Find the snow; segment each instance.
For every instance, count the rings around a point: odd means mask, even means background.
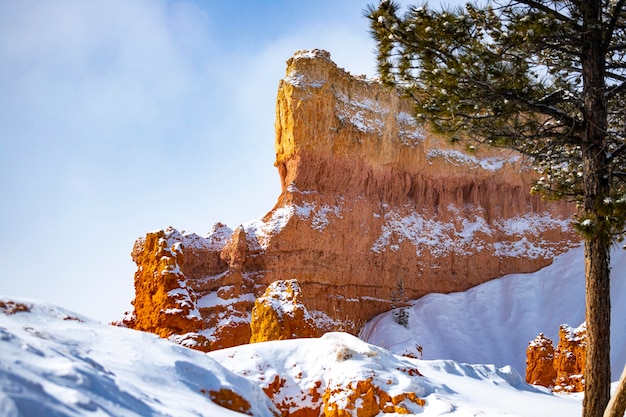
[[[563,396],[555,395],[544,389],[531,386],[525,383],[519,373],[510,367],[462,364],[449,360],[421,360],[392,355],[387,350],[368,344],[345,333],[329,333],[318,339],[303,339],[260,343],[211,352],[207,354],[235,372],[261,384],[265,381],[272,381],[277,376],[285,380],[283,388],[276,394],[275,401],[288,403],[294,401],[301,406],[313,407],[317,404],[311,396],[306,394],[320,381],[319,389],[322,394],[326,388],[331,389],[344,386],[351,382],[372,378],[374,384],[383,388],[392,396],[405,392],[414,392],[418,397],[427,400],[424,408],[416,406],[410,410],[425,417],[445,415],[458,416],[480,415],[485,416],[529,416],[580,415],[580,397],[575,395]],[[332,394],[338,403],[347,402],[345,391]],[[416,370],[425,376],[411,376],[406,370]]]
[[[330,222],[329,214],[337,218],[342,218],[341,211],[342,213],[342,207],[343,199],[339,204],[331,205],[324,204],[319,206],[316,202],[305,202],[300,205],[294,204],[293,206],[296,214],[300,219],[307,220],[310,218],[311,222],[310,224],[312,228],[320,232],[324,230]]]
[[[510,158],[496,157],[480,158],[470,155],[468,155],[457,150],[448,150],[432,148],[428,150],[427,155],[428,160],[441,159],[450,164],[456,166],[465,166],[471,169],[481,168],[485,170],[494,171],[502,169],[506,163],[510,163],[515,161],[519,158],[517,156]]]
[[[585,293],[583,247],[577,247],[557,257],[551,265],[535,273],[510,275],[487,282],[464,292],[445,294],[429,294],[413,302],[409,310],[409,324],[407,329],[394,322],[391,312],[382,314],[368,323],[360,336],[368,342],[385,347],[396,353],[417,353],[417,346],[422,346],[423,359],[450,359],[458,362],[494,364],[498,366],[510,365],[520,373],[525,374],[525,352],[528,345],[541,332],[557,343],[560,324],[579,326],[585,319]],[[612,310],[611,353],[612,373],[616,378],[620,375],[626,361],[626,291],[626,251],[616,248],[612,253]]]
[[[225,299],[220,297],[216,291],[207,294],[197,300],[196,306],[199,308],[209,308],[217,306],[227,306],[241,302],[254,302],[256,298],[250,293],[243,294],[238,297]],[[220,287],[223,289],[227,290],[227,287]]]
[[[304,74],[300,73],[295,70],[291,70],[284,79],[284,81],[293,86],[299,88],[305,88],[309,87],[318,88],[322,87],[326,81],[323,79],[318,80],[309,78]]]
[[[217,223],[213,228],[213,230],[206,236],[200,236],[194,233],[182,231],[170,227],[165,230],[165,239],[167,243],[167,248],[171,248],[182,253],[181,246],[186,249],[205,249],[215,251],[219,251],[226,243],[234,231],[221,223]]]
[[[326,60],[332,63],[331,57],[329,52],[321,49],[306,49],[304,50],[299,50],[294,53],[293,59],[317,59],[321,58]]]
[[[285,381],[274,397],[276,401],[293,402],[293,406],[315,406],[321,400],[310,395],[310,388],[335,390],[331,397],[339,404],[349,401],[344,391],[336,390],[356,381],[369,379],[392,395],[411,391],[426,401],[424,408],[410,403],[411,411],[426,417],[446,415],[455,416],[481,415],[486,416],[535,417],[561,415],[580,415],[582,394],[554,394],[543,388],[529,385],[523,381],[525,349],[541,332],[556,342],[560,325],[567,322],[573,336],[584,319],[584,273],[583,248],[577,247],[556,258],[552,265],[532,274],[517,274],[490,281],[464,292],[447,294],[431,294],[413,302],[409,310],[408,329],[396,324],[390,312],[382,314],[370,322],[361,334],[362,340],[344,333],[329,333],[320,338],[257,343],[203,354],[172,343],[151,334],[105,325],[43,302],[0,298],[0,415],[9,417],[42,416],[233,416],[241,414],[223,408],[211,401],[207,393],[225,388],[237,393],[249,402],[253,416],[270,416],[277,412],[260,388],[278,377]],[[612,373],[616,381],[626,361],[626,281],[626,252],[615,248],[612,254]],[[420,359],[397,356],[402,353],[409,353]],[[473,227],[467,226],[466,235],[471,235]],[[510,223],[516,229],[522,223]],[[200,304],[218,300],[200,300]],[[240,318],[224,317],[226,321]]]
[[[279,317],[283,317],[283,314],[293,315],[296,310],[301,310],[304,314],[304,320],[309,321],[313,320],[305,306],[299,301],[301,290],[297,280],[294,279],[290,280],[282,280],[276,281],[270,284],[263,295],[257,299],[257,303],[269,306]]]
[[[335,96],[337,100],[336,111],[337,117],[343,122],[349,122],[359,130],[365,133],[376,133],[381,134],[385,126],[385,116],[389,113],[389,109],[383,107],[376,101],[369,98],[350,97],[344,93],[336,92]]]
[[[414,147],[421,143],[425,140],[425,135],[423,127],[417,125],[413,116],[405,112],[400,112],[396,117],[400,129],[399,136],[403,145]]]
[[[384,215],[385,222],[378,237],[370,249],[378,254],[387,250],[397,251],[401,243],[406,241],[414,246],[417,256],[421,255],[423,249],[427,249],[435,256],[448,256],[451,252],[460,255],[468,255],[485,250],[489,250],[502,257],[517,257],[523,254],[530,259],[555,257],[555,243],[536,239],[529,241],[527,236],[538,236],[547,229],[561,229],[565,231],[569,226],[569,220],[556,218],[543,214],[531,213],[511,219],[496,222],[490,226],[480,214],[480,210],[467,206],[471,214],[460,215],[453,207],[448,208],[452,215],[450,221],[444,221],[422,214],[407,206],[401,212],[397,210],[388,210]],[[491,242],[483,236],[507,236],[510,241]]]
[[[273,416],[275,409],[260,388],[246,379],[234,374],[206,355],[174,344],[151,334],[101,324],[52,305],[28,300],[0,299],[0,415],[7,417],[32,416],[180,416],[241,416],[214,403],[209,398],[210,392],[225,388],[233,391],[249,401],[254,416]],[[5,307],[15,302],[31,310],[11,313]]]
[[[294,214],[295,210],[293,206],[288,205],[276,208],[272,211],[269,219],[265,220],[263,218],[252,221],[244,225],[246,234],[256,240],[262,249],[266,249],[272,236],[278,234],[287,224]]]

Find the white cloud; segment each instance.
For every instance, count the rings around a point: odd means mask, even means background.
[[[210,40],[206,28],[210,23],[208,17],[199,9],[187,3],[167,3],[163,1],[65,1],[50,0],[39,2],[12,2],[9,6],[5,3],[2,10],[4,30],[0,47],[4,83],[11,100],[21,106],[14,110],[39,112],[38,117],[53,123],[60,120],[75,128],[88,128],[79,122],[95,124],[94,128],[117,127],[132,128],[136,124],[161,122],[166,113],[175,110],[174,104],[193,92],[193,81],[202,75],[208,58],[201,47],[199,39]]]
[[[372,59],[366,20],[360,16],[361,2],[307,1],[276,10],[281,4],[268,2],[245,14],[237,2],[211,2],[176,0],[0,0],[0,191],[4,204],[0,206],[0,256],[9,282],[2,282],[0,292],[48,300],[93,316],[117,318],[132,297],[132,275],[134,267],[128,255],[135,238],[149,230],[170,225],[206,233],[217,220],[236,226],[270,211],[279,193],[279,179],[273,164],[274,108],[278,80],[284,76],[285,62],[297,49],[322,48],[329,50],[337,64],[354,73],[368,72]],[[78,300],[67,288],[82,287],[86,300]],[[227,21],[225,16],[244,16],[251,21]],[[108,299],[105,306],[89,301],[89,297]],[[270,29],[264,22],[277,22]]]

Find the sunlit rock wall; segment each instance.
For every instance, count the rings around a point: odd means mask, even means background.
[[[187,345],[206,350],[246,343],[250,340],[250,320],[253,303],[273,281],[296,279],[301,286],[301,300],[321,330],[344,330],[356,332],[365,321],[390,308],[390,296],[401,279],[408,299],[415,299],[428,293],[460,291],[505,274],[534,271],[549,264],[554,256],[579,242],[568,223],[573,207],[563,203],[550,203],[530,194],[534,174],[520,156],[510,151],[456,147],[429,132],[428,127],[416,125],[411,116],[411,103],[375,81],[353,76],[335,65],[326,51],[300,51],[287,61],[286,77],[279,84],[276,109],[276,163],[283,189],[274,208],[263,217],[232,229],[218,223],[208,235],[183,234],[173,229],[164,231],[167,247],[182,251],[181,279],[203,321],[194,333],[185,326],[167,326],[161,318],[169,307],[140,301],[153,298],[151,280],[161,280],[160,272],[143,265],[145,243],[151,235],[138,239],[133,256],[139,265],[135,280],[137,296],[130,326],[159,333]]]

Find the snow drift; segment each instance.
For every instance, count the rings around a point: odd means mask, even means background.
[[[349,398],[349,391],[340,389],[355,381],[368,379],[381,386],[392,396],[412,393],[426,402],[421,406],[419,401],[405,401],[409,410],[425,416],[449,415],[528,416],[576,415],[580,413],[580,396],[558,396],[526,384],[518,373],[510,367],[499,368],[492,365],[467,365],[448,360],[425,361],[395,356],[385,349],[371,345],[345,333],[331,333],[319,339],[304,339],[258,343],[205,354],[185,348],[150,334],[101,324],[54,306],[38,302],[0,298],[0,415],[9,417],[44,416],[233,416],[237,415],[274,416],[278,411],[260,387],[267,388],[278,378],[282,383],[273,398],[293,402],[293,408],[315,405],[316,398],[306,396],[310,387],[332,387],[329,398],[340,409]],[[355,400],[356,409],[364,405],[363,397]]]
[[[90,415],[123,417],[148,416],[238,416],[242,412],[256,416],[274,417],[279,413],[260,388],[248,380],[229,371],[214,360],[199,352],[188,349],[159,338],[155,335],[101,324],[54,306],[33,301],[0,299],[0,411],[3,417],[62,416],[79,416]]]
[[[382,314],[369,322],[361,333],[361,337],[370,343],[385,347],[398,354],[407,353],[422,355],[424,359],[451,359],[459,362],[476,363],[491,363],[497,366],[512,365],[520,374],[525,372],[525,351],[529,343],[541,332],[553,340],[558,340],[559,325],[566,324],[577,326],[585,320],[585,288],[583,247],[570,250],[554,259],[553,264],[535,273],[509,275],[480,285],[463,292],[444,294],[430,294],[413,302],[409,310],[409,321],[407,329],[395,323],[391,312]],[[611,289],[612,295],[611,361],[613,378],[618,379],[626,360],[626,251],[617,248],[612,251]]]

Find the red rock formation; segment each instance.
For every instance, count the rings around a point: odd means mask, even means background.
[[[134,308],[134,315],[126,320],[128,326],[141,330],[153,332],[163,337],[188,333],[202,328],[204,323],[197,308],[194,293],[187,288],[187,282],[181,268],[184,264],[184,257],[181,242],[169,239],[164,230],[146,234],[145,239],[138,240],[133,251],[133,259],[139,267],[135,275],[136,298],[133,302]]]
[[[568,392],[584,392],[584,370],[586,354],[586,329],[584,325],[574,329],[566,325],[560,325],[558,347],[554,349],[553,342],[541,334],[533,341],[529,343],[527,350],[527,358],[526,381],[532,384],[541,385],[551,388],[555,391]]]
[[[213,402],[227,409],[243,414],[252,415],[250,411],[251,407],[249,402],[244,398],[242,396],[231,390],[226,388],[222,388],[218,391],[209,391],[201,390],[201,392],[208,396],[211,400]]]
[[[301,295],[300,288],[296,280],[277,281],[269,285],[262,297],[257,298],[254,304],[250,326],[251,330],[250,343],[308,337],[321,337],[318,327],[306,308],[301,302]]]
[[[530,342],[526,352],[527,357],[526,364],[526,381],[531,384],[553,388],[556,378],[556,370],[554,366],[554,358],[555,350],[552,340],[544,336],[541,332],[534,340]]]
[[[584,371],[586,355],[586,327],[583,325],[577,328],[572,328],[566,325],[561,325],[559,332],[559,342],[556,350],[555,357],[556,381],[554,391],[579,392],[584,391]]]
[[[203,319],[200,324],[183,312],[179,323],[166,313],[176,308],[168,298],[154,295],[168,293],[179,278],[164,285],[161,266],[154,259],[151,233],[138,241],[132,255],[137,263],[135,312],[129,326],[152,331],[206,350],[248,342],[250,338],[250,312],[255,298],[261,295],[271,282],[297,278],[302,290],[302,300],[321,330],[339,328],[354,332],[368,319],[389,309],[391,294],[400,278],[404,282],[406,298],[415,299],[431,292],[461,291],[504,274],[534,271],[550,263],[553,257],[579,241],[568,225],[573,206],[546,202],[530,193],[533,175],[518,155],[506,151],[457,148],[412,121],[411,104],[377,82],[352,76],[333,64],[327,51],[301,51],[287,62],[287,74],[279,87],[276,110],[276,164],[283,190],[275,207],[261,219],[232,230],[219,223],[207,237],[168,230],[162,233],[169,249],[177,244],[181,254],[175,256],[191,299]]]

